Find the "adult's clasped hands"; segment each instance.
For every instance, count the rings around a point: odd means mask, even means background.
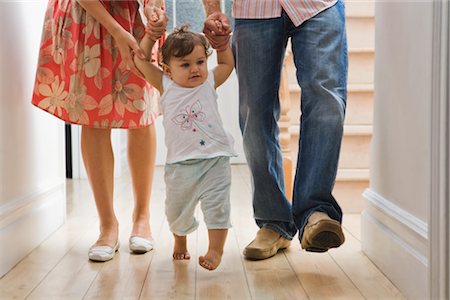
[[[168,21],[168,18],[165,12],[161,9],[157,7],[153,6],[148,6],[144,8],[144,13],[148,21],[147,25],[145,30],[148,37],[154,41],[156,41],[162,37],[165,33]]]
[[[230,21],[226,15],[220,12],[214,12],[207,17],[204,24],[203,32],[209,41],[212,47],[218,51],[222,51],[226,50],[229,44],[230,35],[231,31]]]
[[[219,11],[211,14],[206,18],[203,29],[203,32],[208,39],[212,47],[218,51],[222,51],[226,49],[229,44],[231,29],[230,22],[227,16]],[[158,40],[164,33],[166,29],[168,18],[165,12],[159,8],[153,6],[145,7],[145,14],[148,20],[148,23],[146,27],[146,33],[154,41]]]
[[[125,30],[121,29],[114,33],[113,35],[115,39],[124,64],[126,65],[126,68],[137,74],[142,75],[137,69],[133,61],[133,56],[137,56],[141,59],[145,59],[145,52],[139,47],[139,43],[136,40],[133,35]],[[145,31],[149,38],[156,41],[165,33],[168,20],[166,13],[158,7],[152,6],[148,6],[144,8],[144,13],[148,21]]]

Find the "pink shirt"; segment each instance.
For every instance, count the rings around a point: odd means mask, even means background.
[[[233,15],[235,18],[250,19],[263,19],[280,17],[282,13],[283,9],[290,18],[295,26],[297,26],[312,17],[335,4],[338,0],[234,0],[233,9]]]

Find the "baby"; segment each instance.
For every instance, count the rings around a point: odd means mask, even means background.
[[[209,71],[207,67],[207,59],[210,54],[209,43],[203,35],[189,31],[187,26],[181,26],[168,35],[160,51],[162,70],[151,62],[151,50],[156,39],[148,34],[141,40],[140,47],[146,52],[146,61],[135,57],[135,63],[148,82],[160,92],[159,102],[163,116],[167,154],[165,169],[166,197],[166,216],[175,240],[173,254],[175,260],[190,259],[187,244],[186,236],[198,228],[198,223],[194,216],[196,206],[200,202],[208,232],[209,244],[207,253],[199,258],[199,264],[207,270],[215,270],[220,264],[227,234],[230,227],[230,192],[231,180],[230,157],[236,155],[233,149],[234,140],[224,129],[218,110],[216,89],[229,77],[234,67],[234,59],[229,46],[217,52],[217,66]],[[148,22],[154,22],[158,19],[153,19]]]

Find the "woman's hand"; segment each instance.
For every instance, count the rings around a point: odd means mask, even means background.
[[[136,40],[133,35],[125,30],[111,15],[99,1],[85,0],[77,0],[78,3],[91,15],[99,22],[103,25],[112,36],[116,42],[122,59],[126,66],[134,72],[140,74],[133,61],[133,54],[141,58],[145,59],[144,52],[140,48]]]
[[[155,6],[147,5],[144,10],[144,13],[148,20],[146,28],[146,33],[152,41],[156,41],[163,36],[166,30],[167,25],[168,21],[168,18],[165,12],[159,8]]]
[[[142,49],[140,48],[138,43],[132,34],[123,29],[122,29],[112,35],[115,40],[123,62],[126,64],[127,68],[136,73],[140,75],[140,73],[136,67],[133,60],[133,55],[135,55],[142,59],[145,59],[145,55]]]

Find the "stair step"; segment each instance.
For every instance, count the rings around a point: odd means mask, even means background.
[[[366,84],[374,82],[374,52],[349,52],[348,59],[349,66],[348,69],[348,82],[353,83]]]
[[[373,16],[361,16],[357,17],[347,17],[346,19],[347,39],[349,48],[374,48],[375,42],[375,34],[374,36],[375,28],[375,20]]]
[[[350,125],[368,125],[373,124],[373,92],[372,91],[368,92],[347,92],[347,103],[345,120],[345,124]]]
[[[369,169],[339,169],[337,173],[336,181],[368,181],[370,177],[370,173]]]
[[[344,125],[344,136],[371,136],[373,131],[373,126],[371,125]],[[295,123],[291,122],[291,124],[289,127],[289,132],[292,136],[297,135],[299,135],[300,130],[299,126],[300,127],[299,123]]]
[[[370,167],[370,144],[372,137],[371,135],[344,135],[342,141],[341,150],[339,159],[339,163],[338,167],[346,169],[349,168],[365,169]]]
[[[371,137],[373,130],[373,126],[371,125],[344,125],[344,135],[351,136],[366,136],[370,135]]]
[[[363,209],[363,198],[362,194],[369,186],[369,170],[347,169],[349,170],[339,170],[333,191],[333,194],[342,209],[344,213],[361,213]],[[292,177],[294,179],[294,173]]]
[[[350,92],[373,92],[374,88],[374,87],[373,83],[352,83],[347,85],[347,91]],[[300,88],[298,84],[296,83],[289,83],[289,91],[294,92],[300,92]]]
[[[373,47],[351,47],[353,48],[348,48],[348,53],[373,53],[375,52]]]
[[[372,137],[372,125],[361,125],[357,126],[353,125],[346,125],[344,128],[344,136],[343,136],[338,168],[343,169],[368,169],[370,166],[370,144]],[[290,148],[294,162],[296,161],[298,150],[299,128],[299,124],[294,124],[289,127],[289,132],[291,135]]]
[[[374,90],[374,84],[372,83],[351,83],[347,85],[347,88],[348,92],[373,92]]]
[[[372,84],[374,80],[374,53],[371,48],[355,48],[349,51],[348,56],[349,67],[348,72],[348,84]],[[288,77],[288,84],[297,84],[296,73],[296,69],[291,57],[287,59],[286,65]]]
[[[333,194],[341,208],[344,213],[361,213],[364,207],[364,202],[362,194],[369,186],[369,181],[336,181],[333,191]]]
[[[348,91],[347,94],[347,104],[345,122],[346,125],[369,125],[373,123],[373,84],[351,84],[347,86]],[[300,114],[299,108],[300,106],[300,92],[301,90],[298,84],[289,84],[291,108],[289,112],[289,116],[292,123],[299,122]]]
[[[361,213],[363,208],[363,199],[362,194],[369,186],[369,169],[338,169],[337,176],[335,186],[333,190],[333,194],[335,198],[336,198],[344,213]]]
[[[345,8],[347,18],[362,17],[372,17],[375,15],[374,2],[373,0],[372,1],[366,0],[346,0],[345,2],[346,10]]]

